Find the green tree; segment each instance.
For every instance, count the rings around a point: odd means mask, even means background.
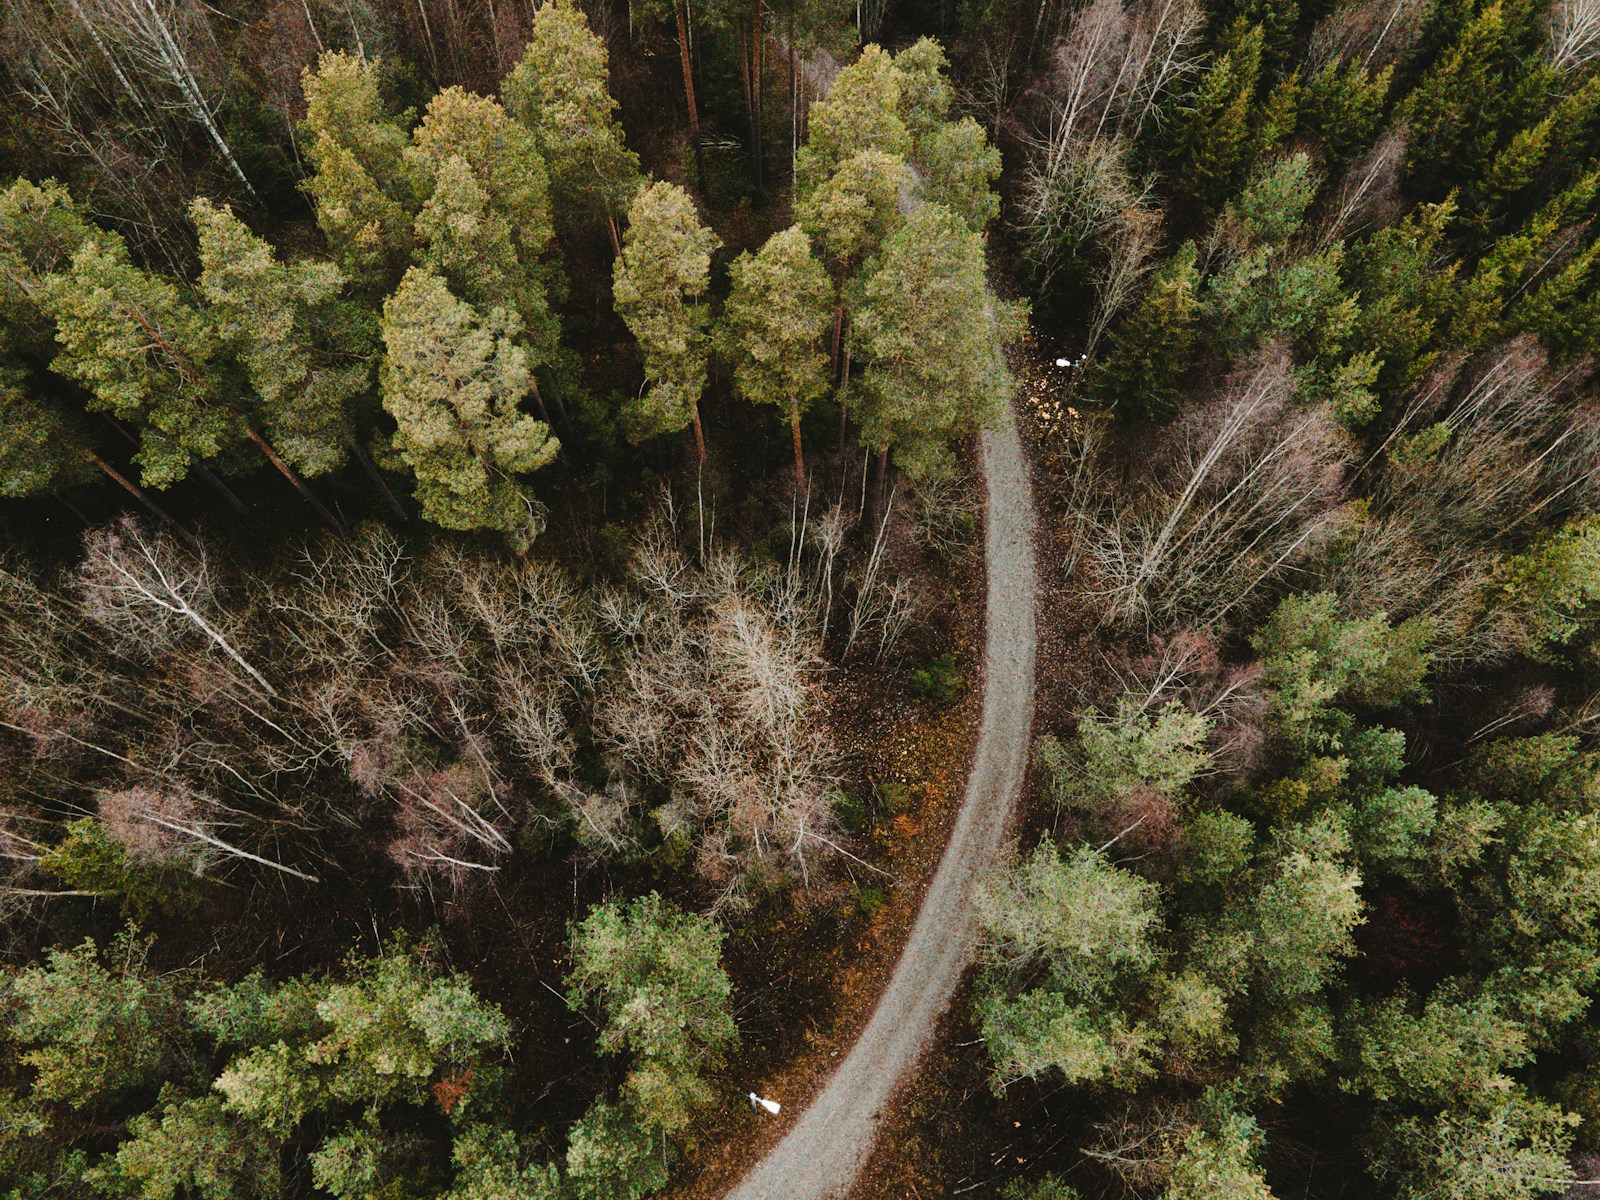
[[[117,235],[96,229],[81,213],[65,186],[52,179],[37,184],[19,178],[0,192],[0,353],[47,359],[53,348],[53,329],[46,304],[46,277],[68,268],[73,256],[91,239],[116,243]]]
[[[99,460],[90,454],[77,422],[70,418],[63,405],[52,403],[31,389],[23,372],[0,368],[0,496],[11,498],[56,494],[94,478],[94,464]]]
[[[863,151],[874,150],[906,160],[912,150],[911,136],[901,115],[902,76],[891,56],[875,45],[867,45],[855,62],[842,70],[825,97],[811,106],[807,141],[798,154],[796,169],[796,195],[800,200],[825,181],[840,165]]]
[[[352,408],[369,384],[371,370],[357,348],[330,344],[323,331],[348,324],[335,313],[345,281],[335,265],[311,260],[286,265],[228,209],[197,198],[190,211],[198,233],[201,267],[200,288],[223,350],[239,359],[254,398],[246,413],[251,439],[331,525],[339,524],[296,474],[320,475],[341,467],[354,440]],[[254,433],[258,423],[266,436]]]
[[[1154,712],[1131,696],[1121,698],[1113,714],[1084,713],[1070,744],[1065,746],[1048,736],[1040,740],[1039,756],[1057,803],[1103,813],[1128,794],[1148,791],[1167,798],[1178,799],[1192,780],[1210,769],[1213,760],[1206,745],[1212,722],[1175,699]]]
[[[1272,1200],[1273,1195],[1255,1162],[1264,1140],[1258,1123],[1246,1114],[1227,1111],[1212,1126],[1191,1127],[1183,1136],[1179,1158],[1161,1200]]]
[[[416,475],[418,499],[427,518],[449,529],[498,529],[519,549],[525,549],[541,527],[538,510],[513,476],[537,470],[552,461],[560,447],[545,424],[519,410],[532,385],[526,353],[513,342],[514,318],[501,308],[484,316],[452,294],[442,278],[423,268],[412,267],[384,306],[382,334],[386,350],[381,376],[384,406],[398,423],[393,450]]]
[[[558,1200],[562,1195],[560,1172],[555,1166],[531,1161],[512,1131],[488,1125],[469,1125],[456,1134],[452,1146],[452,1161],[456,1171],[454,1185],[441,1200]]]
[[[1152,1071],[1148,1060],[1156,1049],[1157,1035],[1142,1022],[1132,1019],[1117,999],[1120,986],[1147,977],[1157,964],[1161,921],[1154,885],[1116,866],[1090,847],[1080,847],[1063,857],[1047,840],[1008,872],[979,889],[978,907],[986,945],[975,1007],[998,1086],[1059,1070],[1069,1083],[1102,1081],[1126,1087]]]
[[[502,305],[516,312],[538,364],[554,362],[560,332],[548,304],[549,269],[542,261],[554,233],[546,169],[533,132],[510,118],[498,102],[451,87],[433,96],[405,157],[431,207],[426,222],[418,218],[417,233],[430,237],[428,252],[420,260],[446,276],[455,292],[481,308]]]
[[[918,189],[921,200],[945,206],[962,218],[971,229],[981,232],[1000,212],[1000,199],[993,187],[1001,172],[1001,155],[975,120],[969,117],[956,122],[943,123],[918,141],[915,162],[921,176]]]
[[[315,69],[307,68],[302,77],[307,110],[300,128],[308,137],[307,155],[313,169],[304,186],[313,200],[319,225],[335,257],[348,277],[381,294],[403,271],[411,246],[411,212],[416,202],[405,156],[406,136],[401,123],[383,110],[377,64],[358,56],[329,52],[321,54]]]
[[[542,5],[535,13],[525,54],[503,82],[504,103],[513,116],[532,131],[549,172],[551,193],[557,218],[568,229],[585,229],[603,218],[616,256],[621,254],[617,220],[640,185],[638,157],[626,147],[615,113],[618,106],[607,86],[607,46],[593,33],[583,12],[567,0]]]
[[[774,404],[784,410],[791,428],[796,490],[805,491],[805,471],[800,422],[805,409],[828,389],[828,356],[821,347],[830,321],[831,286],[827,273],[812,253],[810,239],[798,225],[772,236],[754,256],[746,252],[730,266],[731,290],[725,306],[718,339],[724,356],[732,365],[735,389],[749,402]]]
[[[1421,1200],[1447,1196],[1455,1200],[1531,1200],[1548,1194],[1572,1175],[1566,1158],[1572,1139],[1572,1123],[1565,1112],[1513,1085],[1475,1106],[1446,1110],[1431,1118],[1410,1117],[1400,1121],[1374,1151],[1378,1172],[1403,1200]]]
[[[892,62],[898,77],[898,114],[914,143],[935,132],[945,123],[954,100],[954,91],[947,77],[948,60],[940,43],[933,38],[924,37],[894,56]]]
[[[280,1183],[280,1146],[275,1139],[263,1138],[260,1130],[227,1111],[223,1099],[214,1095],[190,1099],[164,1100],[159,1109],[134,1118],[114,1155],[91,1172],[91,1179],[102,1192],[148,1200],[177,1200],[181,1197],[200,1196],[201,1200],[248,1200],[277,1193]]]
[[[1023,312],[996,299],[986,290],[983,239],[946,208],[928,203],[916,209],[885,244],[882,257],[861,285],[852,322],[851,341],[866,364],[861,411],[861,441],[879,454],[878,476],[880,496],[891,448],[899,464],[916,479],[937,473],[949,463],[948,439],[976,431],[1002,417],[1013,383],[1002,354],[1003,344],[1018,331]]]
[[[80,247],[66,270],[49,277],[47,302],[61,349],[53,364],[54,370],[88,390],[90,409],[107,412],[139,429],[140,447],[136,457],[145,484],[161,489],[182,479],[198,461],[216,457],[245,437],[246,429],[238,414],[216,400],[218,344],[214,328],[183,296],[171,281],[133,266],[119,242],[94,239]]]
[[[668,1173],[653,1131],[643,1126],[627,1109],[598,1100],[570,1130],[567,1157],[568,1179],[578,1200],[637,1200],[658,1191],[668,1183]]]
[[[6,1034],[23,1048],[22,1062],[34,1070],[33,1095],[79,1108],[103,1103],[107,1098],[173,1077],[180,1067],[182,1011],[177,999],[178,977],[156,973],[148,964],[150,941],[129,925],[102,949],[89,939],[73,949],[52,949],[45,954],[45,966],[30,966],[10,980],[11,1009]]]
[[[1600,515],[1575,519],[1560,529],[1541,538],[1524,553],[1507,560],[1501,565],[1495,610],[1510,647],[1539,654],[1552,645],[1565,645],[1584,627],[1583,612],[1600,597]]]
[[[706,452],[698,405],[707,374],[709,309],[704,302],[709,286],[711,254],[719,242],[701,222],[691,199],[680,187],[659,181],[642,189],[632,202],[622,255],[613,266],[615,307],[639,343],[648,390],[628,407],[624,415],[634,441],[693,427],[698,461],[705,462]]]
[[[1339,162],[1369,143],[1383,114],[1383,106],[1391,85],[1393,69],[1388,67],[1374,72],[1357,59],[1345,63],[1329,62],[1307,78],[1300,92],[1297,117],[1299,132],[1320,141],[1332,161]]]
[[[1407,146],[1407,169],[1414,174],[1425,171],[1431,179],[1446,178],[1464,155],[1471,157],[1467,142],[1479,133],[1501,91],[1496,85],[1496,73],[1506,34],[1503,5],[1497,2],[1487,5],[1463,27],[1458,38],[1438,58],[1399,107],[1397,117],[1411,126]]]
[[[1217,59],[1210,65],[1177,114],[1167,138],[1168,174],[1185,194],[1207,208],[1233,187],[1240,173],[1270,142],[1255,106],[1264,43],[1262,27],[1239,23],[1224,34]]]
[[[572,932],[573,967],[567,978],[567,994],[574,1005],[593,1005],[601,1014],[600,1048],[607,1053],[630,1052],[633,1061],[622,1092],[634,1117],[650,1128],[672,1134],[687,1128],[693,1109],[709,1100],[710,1090],[699,1072],[720,1062],[724,1051],[738,1039],[730,1006],[731,983],[720,962],[722,932],[704,918],[679,912],[654,893],[625,903],[616,899],[596,907]]]
[[[888,237],[903,223],[899,200],[909,174],[903,158],[870,148],[848,158],[823,182],[795,202],[795,221],[808,235],[834,281],[834,315],[831,358],[835,372],[840,372],[848,285],[865,262],[879,251]]]
[[[1197,324],[1196,267],[1197,252],[1193,243],[1187,243],[1155,272],[1143,296],[1111,335],[1105,354],[1092,365],[1084,383],[1087,392],[1126,422],[1160,420],[1175,411],[1179,397],[1179,383],[1191,364]]]

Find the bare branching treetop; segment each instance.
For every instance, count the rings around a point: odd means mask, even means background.
[[[799,586],[796,574],[760,570],[736,554],[713,549],[700,564],[679,549],[671,514],[664,514],[642,536],[632,567],[632,586],[602,606],[602,619],[620,654],[615,677],[599,698],[595,727],[626,781],[667,783],[671,799],[654,814],[667,835],[682,834],[696,849],[700,872],[724,888],[723,901],[735,899],[752,869],[808,871],[807,855],[818,844],[831,846],[832,820],[827,797],[836,783],[833,746],[821,712],[820,602]]]
[[[1550,12],[1550,55],[1553,62],[1562,70],[1574,73],[1582,71],[1600,56],[1600,0],[1557,0]]]
[[[1504,626],[1511,613],[1488,598],[1503,558],[1521,549],[1536,531],[1600,504],[1600,420],[1590,407],[1572,403],[1573,392],[1585,382],[1581,365],[1553,368],[1532,336],[1525,336],[1474,357],[1449,356],[1418,384],[1388,437],[1364,467],[1372,478],[1370,510],[1359,538],[1348,543],[1326,567],[1326,583],[1337,588],[1353,612],[1386,611],[1399,617],[1425,616],[1433,623],[1441,664],[1454,667],[1501,658],[1515,651]]]
[[[1093,487],[1080,493],[1083,552],[1109,620],[1134,624],[1188,621],[1207,626],[1251,602],[1307,561],[1313,550],[1347,522],[1343,478],[1351,450],[1348,439],[1324,406],[1296,403],[1290,362],[1281,348],[1272,347],[1258,364],[1240,373],[1210,402],[1193,406],[1158,435],[1130,487]]]
[[[187,635],[202,634],[271,697],[278,694],[262,673],[245,658],[207,614],[213,600],[212,574],[206,554],[186,551],[164,533],[151,530],[131,516],[92,532],[85,538],[85,558],[78,574],[84,612],[118,636],[128,651],[160,649]]]

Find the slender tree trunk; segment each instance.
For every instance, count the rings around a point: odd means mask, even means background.
[[[707,454],[702,425],[697,403],[691,407],[691,418],[698,460],[699,464],[703,467],[707,458]]]
[[[753,0],[753,23],[754,27],[753,46],[753,102],[752,131],[754,158],[755,185],[758,195],[764,194],[763,132],[762,123],[764,66],[764,17],[763,0]]]
[[[147,492],[120,473],[93,451],[84,450],[85,457],[108,477],[136,499],[193,550],[199,551],[200,547],[198,540],[157,504]]]
[[[847,406],[846,401],[847,387],[840,387],[836,393],[839,407],[839,416],[837,453],[842,458],[845,452],[847,436]]]
[[[332,528],[342,534],[347,532],[343,524],[310,490],[303,480],[276,452],[258,432],[246,425],[247,435],[268,460]]]
[[[194,462],[192,466],[193,471],[209,486],[218,493],[238,515],[247,515],[249,510],[237,496],[212,472],[200,462]],[[137,448],[140,444],[138,436],[122,422],[107,413],[104,418],[131,444]]]
[[[882,511],[889,470],[889,448],[885,447],[879,452],[875,468],[872,493],[871,516],[868,527],[876,527],[882,520]]]
[[[841,348],[844,318],[844,305],[842,301],[835,304],[831,349],[831,366],[836,380],[838,379],[841,361]]]
[[[795,478],[797,493],[804,493],[806,489],[806,481],[801,430],[800,413],[798,407],[791,407],[791,428],[793,445]]]
[[[346,444],[365,472],[381,493],[393,514],[402,522],[409,520],[408,515],[400,504],[365,450],[354,436],[346,439]]]
[[[231,489],[227,487],[219,477],[207,467],[200,463],[195,463],[193,469],[207,485],[220,494],[233,510],[240,515],[248,515],[248,508]]]
[[[608,203],[606,218],[607,229],[614,257],[619,259],[622,253],[619,232],[615,216],[611,211]]]
[[[706,181],[701,141],[700,124],[691,64],[686,5],[680,0],[675,5],[675,12],[682,70],[692,143],[694,151],[699,189],[704,197],[706,190]]]

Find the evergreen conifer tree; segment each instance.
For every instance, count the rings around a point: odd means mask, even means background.
[[[731,265],[731,291],[725,307],[718,337],[723,354],[733,367],[734,386],[748,402],[775,404],[783,409],[791,427],[796,489],[805,489],[805,472],[800,423],[803,411],[827,389],[828,356],[821,347],[831,320],[831,286],[826,271],[811,253],[810,241],[803,229],[792,227],[773,236],[755,255],[745,253]]]
[[[539,510],[514,477],[547,466],[560,448],[545,424],[520,411],[519,405],[532,389],[526,353],[513,341],[513,318],[502,308],[482,315],[451,293],[444,279],[422,267],[412,267],[384,306],[383,336],[386,352],[381,374],[384,406],[398,423],[393,451],[415,473],[418,499],[427,518],[449,529],[498,529],[516,549],[525,550],[543,526]]]
[[[638,341],[648,388],[623,415],[634,441],[693,427],[698,458],[703,464],[706,453],[698,406],[707,373],[709,311],[704,302],[709,285],[710,257],[718,240],[700,221],[693,202],[681,188],[660,180],[642,189],[631,203],[623,251],[613,267],[615,307]]]

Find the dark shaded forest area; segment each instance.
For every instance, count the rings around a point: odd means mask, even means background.
[[[840,1018],[823,964],[916,890],[896,869],[933,784],[968,753],[950,717],[980,685],[963,598],[982,562],[973,435],[1015,415],[1033,461],[1046,577],[1033,790],[1013,863],[981,888],[979,963],[927,1078],[889,1129],[863,1196],[1510,1199],[1587,1194],[1600,1171],[1600,756],[1600,418],[1593,363],[1600,346],[1600,5],[1591,0],[1012,0],[612,5],[506,0],[4,0],[0,10],[0,866],[0,1195],[164,1199],[644,1197],[703,1154],[707,1114],[806,1050],[805,1032]],[[919,778],[891,764],[890,746],[942,730]]]

